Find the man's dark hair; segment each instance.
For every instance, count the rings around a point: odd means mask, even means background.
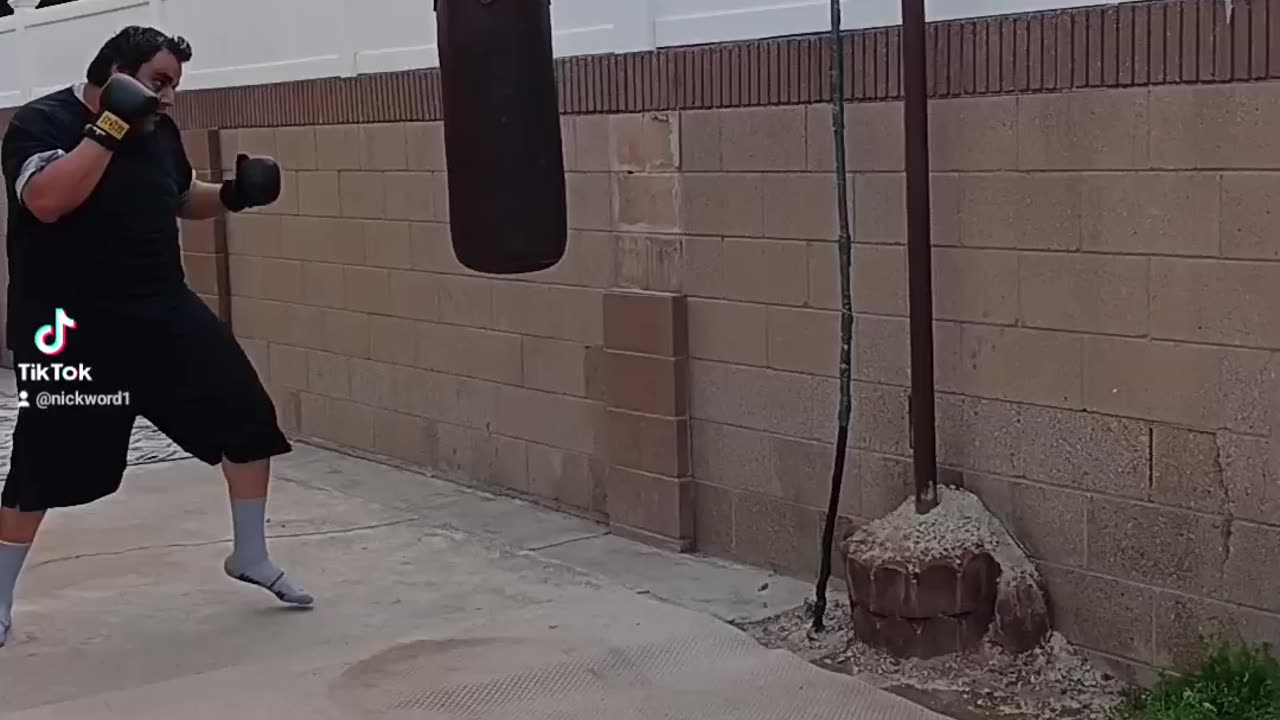
[[[162,50],[167,50],[182,63],[190,61],[193,52],[190,45],[183,37],[169,36],[154,27],[128,26],[106,42],[89,66],[86,73],[87,81],[96,86],[103,86],[110,77],[113,65],[118,65],[121,71],[132,75]]]

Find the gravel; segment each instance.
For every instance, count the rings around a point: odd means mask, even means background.
[[[1011,655],[990,642],[975,652],[929,660],[903,660],[892,657],[853,639],[848,602],[835,597],[827,606],[827,631],[820,635],[812,634],[810,605],[741,628],[766,647],[786,650],[823,667],[858,677],[871,684],[916,699],[922,694],[938,701],[929,705],[940,711],[960,709],[956,716],[1010,719],[1060,720],[1072,719],[1103,720],[1110,709],[1128,697],[1129,686],[1093,667],[1086,658],[1059,634],[1053,633],[1038,649],[1019,655]]]

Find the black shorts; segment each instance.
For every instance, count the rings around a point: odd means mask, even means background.
[[[146,418],[187,453],[212,466],[226,459],[240,464],[288,453],[292,447],[278,425],[275,407],[250,361],[230,331],[194,293],[187,291],[125,310],[104,311],[89,304],[66,310],[78,327],[66,331],[65,348],[53,357],[36,348],[36,329],[54,322],[54,311],[9,313],[20,409],[13,437],[9,472],[0,501],[4,508],[33,511],[86,504],[118,491],[124,474],[133,424],[139,415]],[[53,377],[53,364],[63,366],[62,377]],[[40,378],[32,366],[44,367],[49,375]],[[77,377],[81,368],[87,368],[88,378]]]

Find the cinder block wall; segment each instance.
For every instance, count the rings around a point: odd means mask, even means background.
[[[236,130],[222,133],[222,164],[230,170],[239,151],[277,156],[288,171],[283,199],[269,210],[231,217],[227,226],[233,327],[270,383],[288,426],[309,435],[425,465],[477,482],[499,484],[556,500],[585,511],[601,512],[604,411],[598,379],[603,338],[602,294],[612,284],[613,238],[606,233],[574,232],[566,262],[543,274],[503,280],[469,274],[453,258],[449,235],[441,126],[439,122]]]
[[[290,426],[309,434],[528,492],[592,512],[604,512],[609,459],[604,334],[644,331],[606,326],[603,298],[614,287],[684,294],[687,325],[687,410],[697,549],[807,575],[814,572],[832,457],[837,397],[838,282],[829,108],[814,106],[578,116],[565,121],[573,235],[564,265],[536,276],[497,280],[465,272],[450,255],[438,122],[225,131],[225,158],[238,149],[277,155],[290,170],[286,198],[270,212],[232,218],[228,229],[234,326],[273,387]],[[1044,564],[1061,629],[1076,642],[1116,656],[1164,666],[1184,659],[1198,630],[1223,624],[1280,640],[1280,575],[1271,562],[1280,546],[1275,444],[1280,301],[1280,83],[941,100],[932,104],[938,420],[940,460],[991,506]],[[910,487],[907,304],[900,103],[850,104],[850,187],[856,200],[854,430],[843,508],[853,524],[881,516],[905,498]],[[650,442],[655,453],[684,453],[676,437],[631,429],[613,447]],[[654,377],[621,373],[608,381],[650,389]]]
[[[229,315],[293,431],[429,467],[458,479],[504,486],[608,520],[622,534],[811,576],[816,570],[836,426],[839,305],[831,128],[823,38],[795,39],[624,56],[568,59],[560,64],[572,237],[565,262],[547,273],[503,279],[463,271],[450,251],[437,75],[420,73],[189,93],[181,109],[186,127],[219,129],[203,152],[226,171],[239,151],[273,154],[286,166],[286,194],[276,206],[186,234],[193,285]],[[945,480],[975,489],[1038,559],[1049,583],[1057,628],[1101,660],[1130,671],[1185,664],[1203,632],[1280,642],[1280,445],[1276,438],[1280,405],[1280,81],[1280,5],[1236,0],[1231,22],[1220,4],[1165,1],[935,25],[929,30],[938,439]],[[911,486],[903,148],[896,28],[858,33],[849,54],[858,61],[847,85],[849,185],[854,197],[854,422],[842,510],[842,531],[882,515],[906,498]],[[230,283],[217,280],[221,255]]]

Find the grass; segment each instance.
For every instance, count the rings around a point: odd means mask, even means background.
[[[1215,643],[1208,648],[1197,667],[1190,674],[1165,678],[1155,687],[1121,709],[1113,716],[1113,720],[1280,720],[1280,664],[1264,646]]]

